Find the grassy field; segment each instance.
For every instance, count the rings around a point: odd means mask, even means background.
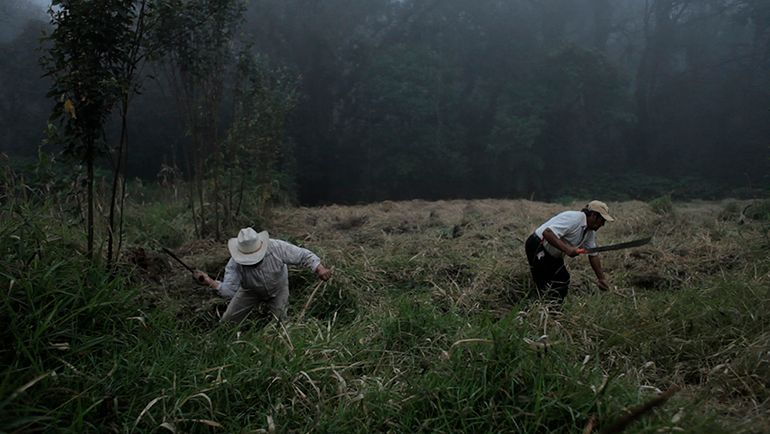
[[[310,248],[335,270],[331,281],[321,284],[305,269],[291,269],[291,305],[288,323],[269,322],[257,315],[237,327],[216,322],[227,304],[213,292],[195,284],[185,270],[157,251],[161,244],[174,248],[184,260],[217,276],[229,257],[224,242],[191,239],[192,228],[183,204],[136,200],[128,205],[127,240],[122,271],[112,275],[83,258],[78,222],[49,205],[9,204],[2,213],[0,285],[3,289],[0,397],[0,432],[613,432],[613,423],[666,390],[678,390],[668,402],[630,422],[628,432],[770,432],[770,254],[770,218],[746,201],[672,203],[668,201],[609,203],[618,221],[599,230],[599,243],[606,244],[653,235],[650,246],[602,255],[613,290],[598,291],[586,258],[568,260],[574,281],[561,310],[527,295],[532,290],[522,242],[537,225],[560,210],[578,209],[585,203],[551,204],[514,200],[384,202],[365,206],[274,209],[258,218],[271,235]]]

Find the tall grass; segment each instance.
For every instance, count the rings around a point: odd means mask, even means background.
[[[486,226],[471,218],[464,228],[471,237],[493,247],[469,244],[470,254],[439,248],[450,240],[440,224],[410,235],[416,242],[404,246],[389,235],[361,233],[350,237],[350,243],[371,242],[351,250],[340,244],[322,244],[322,256],[336,259],[335,277],[308,300],[317,282],[310,273],[292,271],[292,304],[289,323],[248,321],[240,325],[218,325],[214,315],[202,316],[184,301],[203,301],[207,297],[185,277],[163,276],[159,284],[143,280],[128,267],[111,274],[78,252],[79,231],[61,224],[54,207],[41,203],[31,206],[15,205],[2,213],[0,280],[4,293],[1,308],[0,432],[583,432],[592,420],[599,420],[599,429],[673,384],[684,388],[669,404],[633,423],[633,432],[756,432],[768,428],[762,422],[768,399],[769,349],[767,272],[761,256],[746,266],[695,279],[675,291],[573,292],[559,311],[536,300],[504,295],[527,283],[518,271],[511,277],[507,258],[498,251],[509,247],[483,232]],[[148,203],[141,215],[128,216],[142,231],[131,232],[132,241],[141,244],[156,240],[172,243],[176,224],[161,227],[156,220],[185,224],[184,209]],[[310,300],[304,319],[297,316]],[[753,413],[744,403],[755,402]]]
[[[42,205],[32,209],[17,207],[3,213],[3,228],[0,232],[0,254],[4,259],[0,266],[0,287],[5,288],[0,309],[0,338],[3,342],[0,358],[4,367],[0,384],[2,429],[10,431],[34,429],[43,430],[65,427],[75,430],[94,424],[108,383],[117,363],[115,351],[128,345],[133,338],[126,332],[126,323],[133,312],[130,302],[134,292],[126,287],[126,278],[108,273],[100,265],[91,263],[80,253],[71,233],[49,215],[40,212],[46,207]]]
[[[702,286],[688,287],[676,292],[655,292],[625,303],[602,302],[590,297],[582,300],[571,318],[571,328],[583,332],[579,338],[591,342],[598,357],[613,357],[626,373],[641,383],[661,387],[667,384],[684,384],[698,389],[701,400],[717,403],[711,410],[729,413],[743,401],[753,403],[754,410],[742,422],[757,429],[756,422],[763,419],[770,396],[770,338],[770,297],[766,279],[749,277],[756,272],[760,276],[768,271],[766,263],[764,269],[749,270],[704,282]]]

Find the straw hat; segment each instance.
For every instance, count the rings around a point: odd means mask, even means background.
[[[605,220],[612,223],[615,219],[611,217],[608,211],[608,207],[606,203],[596,200],[587,203],[589,204],[585,207],[590,211],[594,211],[599,213]]]
[[[264,257],[268,247],[269,235],[267,231],[263,231],[258,233],[250,227],[241,229],[237,237],[229,239],[228,244],[228,248],[231,255],[235,262],[242,265],[253,265],[261,261]]]

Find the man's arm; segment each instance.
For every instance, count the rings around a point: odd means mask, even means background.
[[[589,262],[596,275],[598,283],[599,288],[603,290],[608,290],[610,289],[608,281],[604,275],[603,270],[601,264],[600,255],[591,255],[593,256],[588,256]]]
[[[563,252],[570,257],[574,257],[578,255],[578,251],[576,247],[569,244],[558,237],[550,228],[546,228],[543,232],[543,238],[551,245]]]
[[[322,280],[327,281],[331,276],[331,271],[323,266],[319,257],[309,250],[302,248],[281,240],[270,240],[274,249],[273,253],[285,263],[291,265],[303,265],[309,268]]]
[[[225,274],[222,282],[212,279],[204,271],[196,270],[193,274],[193,278],[198,282],[203,283],[213,289],[218,291],[221,296],[225,298],[232,298],[240,286],[241,276],[238,270],[237,263],[231,258],[225,268]]]

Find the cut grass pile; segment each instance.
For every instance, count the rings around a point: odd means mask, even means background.
[[[768,221],[739,219],[744,203],[675,203],[663,214],[640,202],[611,203],[611,211],[619,220],[598,232],[603,245],[653,235],[652,245],[602,256],[614,289],[599,293],[585,258],[570,259],[572,290],[561,310],[527,297],[531,287],[522,243],[537,225],[560,210],[579,209],[583,202],[568,206],[522,201],[483,200],[435,202],[385,202],[366,206],[275,209],[269,217],[271,235],[312,249],[335,271],[331,281],[320,285],[307,270],[292,269],[290,322],[283,324],[255,319],[233,327],[216,323],[226,303],[195,284],[181,267],[156,253],[156,243],[175,243],[184,260],[215,275],[229,258],[223,242],[185,239],[171,222],[184,226],[184,217],[158,205],[127,220],[141,222],[141,235],[130,238],[132,270],[113,277],[71,250],[72,230],[55,225],[56,215],[15,209],[4,215],[0,246],[5,257],[0,276],[7,292],[0,315],[5,327],[0,357],[6,366],[1,379],[0,431],[241,432],[580,432],[604,429],[631,409],[673,386],[682,388],[667,404],[631,423],[633,432],[767,432],[770,367]]]

